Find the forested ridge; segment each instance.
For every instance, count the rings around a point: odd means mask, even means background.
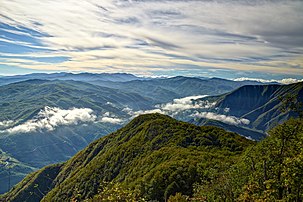
[[[263,201],[301,201],[303,194],[301,190],[301,186],[303,179],[303,154],[302,150],[303,136],[303,119],[291,119],[270,131],[268,137],[257,143],[244,138],[238,135],[216,127],[208,126],[197,126],[176,120],[160,114],[140,115],[123,128],[94,142],[65,163],[46,167],[28,176],[8,193],[2,196],[2,200],[15,201],[116,201],[148,201],[152,200],[165,201]]]

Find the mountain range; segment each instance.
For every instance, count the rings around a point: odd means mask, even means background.
[[[78,153],[67,162],[46,167],[28,176],[10,192],[5,196],[6,200],[11,201],[56,201],[84,200],[94,196],[98,193],[98,189],[102,181],[111,182],[120,182],[132,189],[136,189],[140,190],[140,195],[144,195],[149,200],[157,200],[162,201],[169,196],[177,191],[190,195],[192,194],[192,186],[199,181],[200,174],[198,169],[204,169],[207,163],[207,170],[216,166],[216,161],[227,161],[232,162],[250,145],[254,143],[234,133],[230,133],[218,128],[209,126],[200,127],[183,122],[178,121],[166,116],[158,114],[149,114],[147,115],[142,115],[134,119],[127,125],[123,128],[90,144],[88,147]],[[207,162],[212,158],[214,162]]]
[[[62,73],[54,74],[33,74],[20,76],[0,77],[0,115],[0,193],[2,193],[25,177],[28,173],[47,165],[66,161],[93,141],[120,128],[137,116],[141,114],[156,112],[167,114],[177,119],[199,125],[208,125],[217,126],[255,140],[260,140],[266,137],[266,132],[275,125],[295,115],[291,113],[283,113],[279,111],[279,96],[284,96],[290,93],[298,96],[298,100],[302,100],[302,83],[283,85],[266,84],[248,81],[239,82],[216,78],[197,78],[187,77],[157,78],[143,78],[128,74],[96,74],[84,73],[80,74]],[[240,120],[248,120],[249,124],[242,122]],[[9,174],[11,185],[7,184]],[[201,116],[202,112],[208,116]]]
[[[235,90],[225,94],[218,96],[203,98],[216,103],[213,107],[213,112],[224,115],[229,116],[240,117],[238,118],[249,120],[249,123],[245,127],[264,133],[278,124],[283,122],[292,117],[298,116],[293,112],[287,111],[282,113],[281,108],[282,103],[281,100],[289,95],[296,97],[296,102],[303,102],[303,82],[296,83],[287,85],[278,85],[274,84],[268,85],[249,85],[243,86]],[[204,124],[201,119],[198,124]]]
[[[0,201],[28,201],[32,202],[45,201],[139,201],[215,201],[248,201],[265,200],[274,201],[281,200],[300,201],[303,196],[301,188],[302,181],[302,162],[303,124],[302,119],[291,119],[271,130],[269,136],[259,143],[249,140],[235,133],[228,132],[220,128],[212,126],[198,126],[184,122],[178,121],[168,116],[159,114],[147,114],[136,117],[124,127],[110,134],[95,141],[66,162],[45,167],[29,175],[6,194],[1,196]]]

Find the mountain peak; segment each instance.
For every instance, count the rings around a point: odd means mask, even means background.
[[[88,147],[81,151],[66,163],[38,171],[39,174],[33,174],[24,180],[5,196],[7,200],[18,200],[23,201],[26,196],[29,201],[39,201],[44,197],[42,201],[68,201],[77,196],[82,200],[93,197],[97,193],[102,181],[113,182],[120,182],[131,189],[140,188],[149,200],[156,200],[163,201],[167,191],[172,183],[177,183],[180,188],[168,193],[170,195],[178,191],[188,195],[192,194],[192,185],[199,181],[198,170],[198,164],[206,160],[210,154],[213,157],[217,155],[215,151],[221,154],[225,154],[229,158],[242,152],[245,148],[254,143],[234,133],[230,133],[216,127],[200,127],[187,123],[178,121],[168,116],[160,114],[145,114],[137,117],[123,128],[90,144]],[[44,176],[51,176],[47,185],[42,183]],[[160,184],[162,188],[153,188]],[[34,186],[33,182],[39,184]],[[35,189],[38,185],[39,190]],[[191,168],[190,172],[187,168]],[[178,179],[175,175],[179,175]],[[34,192],[38,194],[30,194]]]

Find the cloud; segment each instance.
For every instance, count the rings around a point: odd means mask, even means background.
[[[289,74],[302,74],[303,32],[303,7],[301,1],[201,1],[190,0],[186,1],[173,0],[167,1],[135,1],[113,0],[95,1],[97,0],[62,1],[56,0],[50,1],[28,0],[26,4],[21,0],[2,0],[1,4],[0,33],[6,48],[1,49],[16,55],[21,60],[14,60],[6,56],[0,56],[0,64],[4,65],[41,70],[68,71],[125,72],[139,73],[143,74],[173,69],[209,69],[218,68],[239,70],[260,71]],[[55,64],[37,62],[39,57],[46,56],[67,58]]]
[[[109,112],[105,112],[101,118],[100,118],[99,122],[106,123],[119,124],[121,124],[125,121],[123,120],[122,119],[117,117]],[[110,104],[112,104],[111,102]]]
[[[148,114],[155,113],[166,114],[166,112],[160,109],[153,109],[151,110],[146,110],[132,111],[133,110],[128,111],[128,113],[131,117],[132,118],[136,117],[143,114]]]
[[[303,79],[301,79],[287,78],[278,80],[276,79],[264,79],[256,78],[252,78],[240,77],[242,78],[237,78],[233,80],[236,81],[255,81],[265,83],[275,82],[283,84],[290,84],[299,82],[303,82]]]
[[[93,114],[93,110],[88,108],[72,108],[67,110],[54,107],[49,107],[47,106],[36,115],[33,119],[29,120],[24,123],[7,129],[1,132],[6,132],[15,134],[16,133],[23,133],[36,132],[45,130],[47,131],[51,131],[55,130],[58,126],[72,125],[76,125],[80,123],[90,122],[94,122],[97,117]]]
[[[100,122],[106,123],[119,124],[123,122],[123,120],[118,118],[106,117],[102,117],[100,120]]]
[[[159,104],[155,106],[155,109],[134,111],[128,107],[127,107],[122,110],[132,117],[132,118],[142,114],[156,113],[167,114],[165,115],[175,116],[180,113],[191,110],[196,109],[201,109],[199,110],[205,109],[209,109],[215,106],[216,102],[210,102],[207,100],[198,100],[205,97],[207,97],[207,95],[199,95],[197,96],[190,96],[182,98],[175,99],[171,102],[163,104]]]
[[[10,120],[6,120],[4,121],[0,121],[0,128],[3,128],[1,129],[6,128],[12,126],[14,123],[14,121]]]
[[[209,102],[207,101],[198,101],[194,102],[194,100],[196,100],[208,96],[206,95],[201,95],[197,96],[192,96],[176,99],[175,99],[170,103],[159,105],[155,106],[157,107],[164,111],[174,112],[178,111],[182,111],[190,109],[203,108],[208,108],[211,106]]]
[[[247,119],[243,118],[238,118],[234,116],[228,116],[226,115],[218,114],[211,112],[197,112],[193,114],[190,116],[197,118],[204,118],[209,119],[216,120],[229,124],[236,125],[245,124],[243,125],[247,125],[251,122]]]

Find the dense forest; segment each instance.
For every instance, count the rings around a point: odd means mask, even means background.
[[[271,130],[268,137],[257,143],[238,135],[213,126],[197,126],[176,120],[160,114],[140,115],[123,128],[94,142],[65,163],[48,166],[28,176],[8,193],[2,196],[2,200],[13,201],[113,201],[218,201],[301,201],[303,197],[302,187],[303,177],[303,123],[302,119],[291,119]]]

